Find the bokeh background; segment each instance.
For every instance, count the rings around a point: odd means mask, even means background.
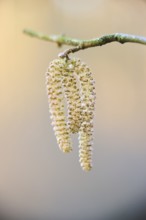
[[[38,40],[27,36],[22,33],[24,28],[31,28],[49,34],[65,34],[72,37],[87,39],[115,32],[121,32],[146,36],[145,22],[146,18],[146,2],[142,0],[92,0],[88,1],[80,0],[0,0],[0,131],[0,211],[8,216],[22,217],[37,219],[68,220],[96,219],[103,218],[126,208],[141,204],[146,197],[146,47],[138,44],[124,44],[112,43],[105,46],[85,50],[72,55],[79,57],[91,67],[96,81],[96,90],[97,94],[95,120],[93,163],[95,168],[90,172],[83,172],[78,161],[78,143],[77,136],[73,136],[74,151],[70,154],[63,154],[58,148],[49,116],[45,84],[45,72],[50,61],[57,57],[58,53],[68,47],[58,48],[55,44]]]

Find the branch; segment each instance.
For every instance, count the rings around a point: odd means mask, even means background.
[[[26,34],[32,37],[33,37],[46,41],[57,43],[58,46],[66,45],[75,46],[72,48],[70,48],[59,54],[59,57],[63,58],[64,57],[69,57],[67,56],[71,53],[74,53],[80,50],[86,49],[92,47],[100,46],[104,45],[108,43],[114,42],[118,42],[122,44],[127,43],[137,43],[141,44],[146,45],[146,37],[138,36],[129,34],[117,33],[106,35],[103,36],[99,38],[89,39],[91,40],[85,40],[70,38],[63,35],[45,35],[42,33],[37,32],[27,29],[25,29],[24,32]]]

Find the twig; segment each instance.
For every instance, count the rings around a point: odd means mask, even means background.
[[[69,57],[67,56],[71,53],[74,53],[80,50],[86,49],[92,47],[100,46],[104,45],[108,43],[114,42],[118,42],[122,44],[127,43],[137,43],[141,44],[146,45],[146,37],[139,36],[128,34],[121,33],[117,33],[101,36],[103,37],[86,40],[76,39],[67,37],[63,35],[45,35],[42,33],[37,32],[27,29],[25,29],[24,32],[26,34],[32,37],[33,37],[46,41],[57,43],[58,46],[66,45],[75,46],[72,48],[70,48],[59,54],[59,57],[63,58],[64,57]]]

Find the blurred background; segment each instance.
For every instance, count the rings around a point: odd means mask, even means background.
[[[57,57],[58,53],[68,47],[58,48],[55,44],[38,40],[27,36],[22,33],[24,28],[31,28],[49,34],[65,34],[69,36],[84,39],[88,39],[116,32],[121,32],[138,35],[146,36],[145,22],[146,18],[146,0],[92,0],[88,1],[80,0],[0,0],[0,25],[1,29],[0,40],[0,213],[14,218],[62,220],[68,220],[108,219],[117,213],[123,214],[129,210],[135,216],[136,207],[142,208],[146,199],[146,47],[138,44],[124,44],[112,43],[105,46],[85,50],[72,55],[79,57],[91,67],[96,81],[96,89],[97,93],[94,136],[93,167],[92,172],[83,172],[78,161],[78,144],[77,135],[73,136],[74,151],[70,154],[63,154],[59,149],[51,125],[49,115],[45,83],[45,73],[50,61]]]

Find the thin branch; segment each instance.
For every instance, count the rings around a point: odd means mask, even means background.
[[[146,45],[146,37],[139,36],[128,34],[121,33],[117,33],[101,36],[103,37],[86,40],[76,39],[67,37],[63,35],[45,35],[42,33],[37,32],[27,29],[25,29],[24,32],[26,34],[32,37],[33,37],[46,41],[57,43],[58,46],[66,45],[75,46],[72,48],[70,48],[59,54],[59,57],[67,57],[70,53],[74,53],[80,50],[86,49],[92,47],[100,46],[113,42],[118,42],[122,44],[127,43],[137,43],[141,44]]]
[[[56,43],[60,45],[60,46],[64,45],[68,45],[77,46],[81,43],[82,43],[82,40],[70,38],[63,35],[46,35],[42,33],[33,31],[34,30],[27,29],[26,28],[23,32],[28,35],[32,37],[38,38],[38,39],[42,40]]]

